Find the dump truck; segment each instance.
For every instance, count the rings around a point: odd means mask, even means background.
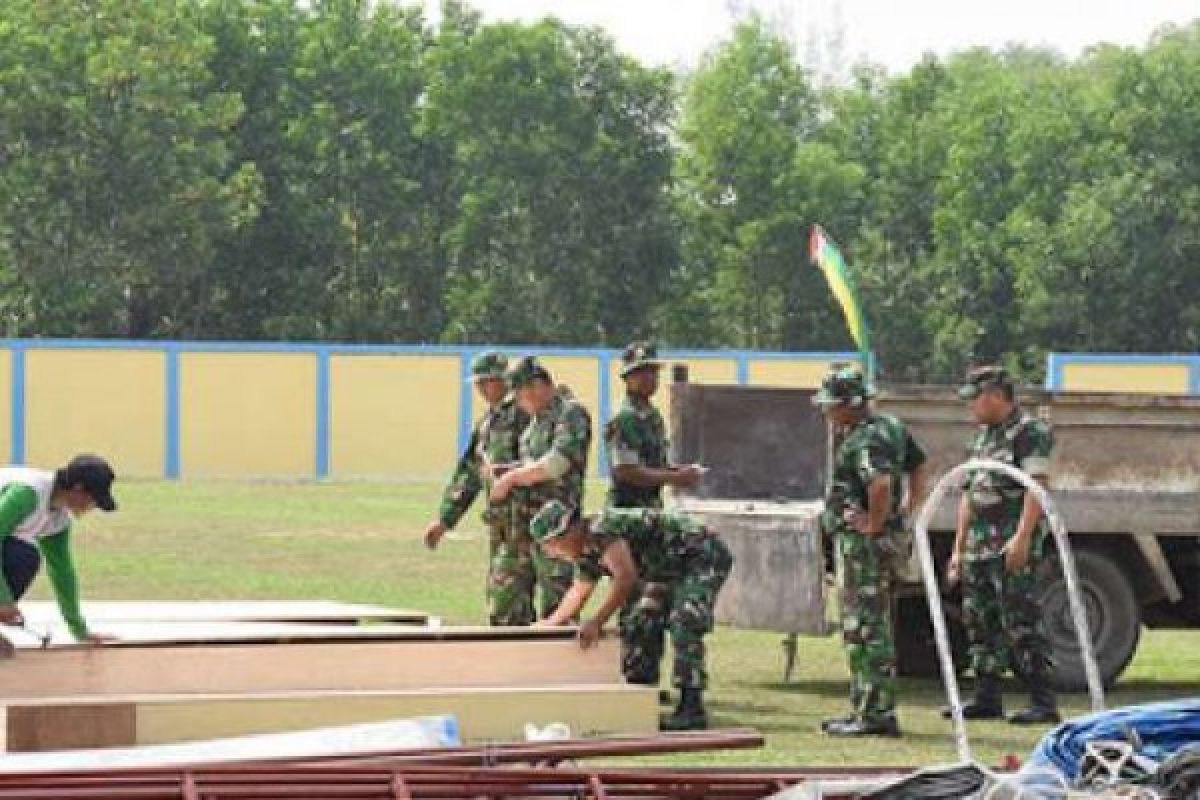
[[[1100,671],[1107,685],[1115,682],[1135,654],[1142,628],[1200,627],[1200,397],[1028,391],[1019,398],[1025,408],[1053,425],[1056,441],[1051,480],[1052,496],[1068,525]],[[704,518],[729,544],[737,562],[718,606],[718,620],[734,626],[795,634],[825,634],[831,630],[831,559],[817,522],[831,464],[834,434],[812,403],[813,390],[688,384],[685,370],[676,367],[669,393],[673,457],[677,463],[701,463],[710,468],[701,487],[676,497],[682,507]],[[975,427],[953,387],[889,386],[876,401],[879,409],[904,419],[929,456],[930,485],[950,468],[966,461],[966,445]],[[936,651],[915,553],[896,592],[895,617],[899,664],[902,674],[936,675]],[[1058,558],[1046,559],[1039,581],[1040,598],[1056,663],[1055,684],[1068,691],[1085,687],[1084,672]],[[938,569],[943,571],[952,546],[957,495],[951,494],[929,528]],[[964,646],[961,626],[957,622],[958,597],[948,590],[945,604],[956,649]]]

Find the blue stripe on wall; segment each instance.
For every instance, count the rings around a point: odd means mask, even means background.
[[[168,479],[180,479],[183,469],[181,446],[181,353],[202,352],[309,353],[316,358],[316,406],[314,475],[326,479],[331,473],[331,419],[332,409],[330,360],[334,353],[408,354],[435,353],[460,357],[460,374],[458,443],[460,452],[467,446],[473,425],[472,410],[473,387],[470,383],[470,362],[481,348],[455,345],[354,345],[305,343],[30,339],[0,339],[0,345],[11,350],[10,462],[23,464],[27,457],[27,351],[41,349],[130,349],[162,352],[165,357],[165,416],[164,471]],[[1047,355],[1046,388],[1062,392],[1065,365],[1076,363],[1109,364],[1188,364],[1190,392],[1200,396],[1200,355],[1078,354],[1051,353]],[[596,474],[607,475],[607,454],[603,448],[602,429],[613,414],[611,364],[617,351],[598,348],[498,347],[501,351],[596,358],[599,391],[596,435],[599,439]],[[854,360],[857,353],[767,352],[724,350],[679,350],[663,352],[664,358],[710,358],[734,360],[738,384],[749,384],[751,360]]]
[[[330,354],[328,348],[320,348],[316,354],[316,408],[315,453],[315,474],[318,479],[328,478],[330,471],[330,421],[331,417]]]
[[[603,477],[609,475],[609,468],[603,432],[612,415],[611,400],[611,352],[605,352],[597,358],[598,374],[598,419],[593,435],[597,440],[597,474]]]
[[[164,462],[166,478],[177,481],[181,476],[180,374],[179,353],[177,348],[168,345],[165,354],[165,404],[165,447]]]
[[[25,348],[19,345],[14,345],[11,351],[11,397],[10,462],[15,465],[25,464],[26,444],[25,440],[26,428],[25,386],[26,370]]]
[[[1063,366],[1060,354],[1054,353],[1050,353],[1047,357],[1046,377],[1045,381],[1047,389],[1051,391],[1061,391],[1063,378]]]
[[[472,398],[473,386],[471,382],[471,362],[474,357],[474,351],[463,349],[460,353],[460,378],[458,452],[463,453],[469,444],[473,427],[472,412]]]

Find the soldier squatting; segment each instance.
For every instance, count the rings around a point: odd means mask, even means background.
[[[698,729],[709,723],[703,695],[708,683],[704,637],[713,630],[716,599],[734,563],[719,535],[683,512],[663,508],[662,487],[693,488],[703,478],[702,466],[670,464],[664,421],[652,403],[662,365],[652,344],[637,342],[621,355],[626,397],[603,433],[612,475],[604,512],[587,518],[582,513],[592,422],[589,414],[535,357],[524,357],[509,367],[503,354],[483,353],[472,364],[472,380],[487,405],[446,489],[437,519],[426,530],[426,543],[433,549],[482,491],[491,554],[486,593],[491,625],[563,625],[578,622],[581,646],[592,647],[608,620],[617,615],[626,681],[657,687],[668,634],[673,652],[672,684],[679,692],[677,708],[661,720],[664,729]],[[892,624],[892,587],[912,551],[907,522],[923,498],[925,453],[900,419],[872,410],[873,391],[857,368],[839,367],[829,372],[814,400],[834,429],[837,446],[821,525],[833,543],[844,644],[851,678],[849,715],[822,722],[822,731],[833,736],[900,736],[896,707],[896,655]],[[1046,523],[1037,499],[1009,477],[979,472],[966,480],[947,579],[963,583],[963,611],[976,694],[963,711],[970,718],[1002,718],[1001,677],[1010,669],[1029,690],[1031,706],[1008,717],[1013,724],[1043,724],[1059,720],[1048,678],[1052,664],[1034,592],[1034,578],[1045,551]],[[1012,464],[1041,482],[1047,479],[1053,438],[1048,426],[1022,412],[1005,369],[986,367],[972,370],[960,392],[979,427],[968,454]],[[609,591],[590,617],[579,620],[601,577],[609,576]]]

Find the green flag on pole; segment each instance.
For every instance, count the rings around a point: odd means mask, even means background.
[[[840,305],[850,333],[860,352],[864,374],[870,383],[874,383],[874,364],[868,327],[855,283],[842,254],[837,246],[819,225],[813,225],[810,237],[810,259],[822,271],[833,294]]]

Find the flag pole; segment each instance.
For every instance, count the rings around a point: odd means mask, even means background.
[[[840,250],[819,224],[813,224],[810,236],[810,259],[821,270],[834,297],[839,303],[851,337],[858,346],[863,373],[869,385],[874,385],[877,372],[877,362],[871,346],[869,330],[856,283]]]

